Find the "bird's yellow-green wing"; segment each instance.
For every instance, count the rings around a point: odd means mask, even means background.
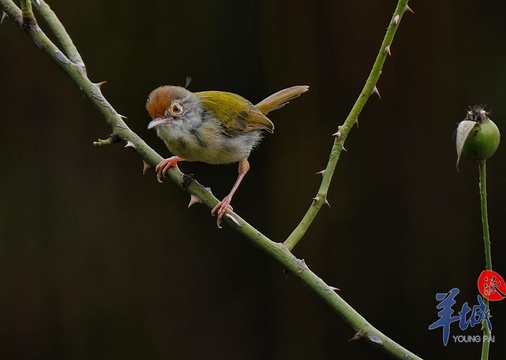
[[[239,95],[227,92],[215,91],[206,91],[194,93],[200,101],[205,110],[221,122],[226,132],[231,135],[235,133],[257,130],[265,130],[272,133],[274,129],[274,124],[263,114],[257,109],[247,100]]]

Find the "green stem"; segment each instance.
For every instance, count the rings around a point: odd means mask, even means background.
[[[0,3],[1,9],[3,12],[2,21],[5,15],[19,25],[22,25],[22,18],[21,11],[12,0],[2,0]]]
[[[240,231],[244,234],[254,243],[275,259],[285,269],[303,281],[315,293],[333,310],[349,324],[355,331],[355,336],[350,340],[365,340],[374,346],[384,351],[397,359],[403,359],[420,360],[421,358],[403,347],[378,330],[372,325],[341,297],[335,292],[339,290],[327,284],[323,280],[310,270],[304,260],[295,257],[284,244],[271,241],[271,240],[261,234],[253,227],[238,216],[237,220],[240,225]]]
[[[62,47],[65,53],[73,63],[83,68],[83,71],[85,71],[84,67],[84,63],[80,55],[71,38],[68,34],[58,18],[46,2],[42,0],[38,0],[35,4],[35,8],[43,17],[46,21],[51,30],[55,35]]]
[[[486,160],[478,161],[479,165],[480,191],[481,206],[482,220],[483,234],[485,254],[485,268],[488,270],[492,270],[491,245],[489,229],[488,221],[487,198],[486,170]]]
[[[491,244],[490,237],[488,220],[487,199],[486,169],[486,160],[478,161],[479,167],[480,193],[482,221],[485,256],[485,266],[486,270],[492,270]],[[483,333],[482,345],[481,360],[488,360],[489,356],[490,341],[484,341],[483,339],[490,339],[491,332],[486,321],[483,321],[482,325],[483,327]],[[489,311],[489,300],[485,298],[483,300],[486,307],[485,311]]]
[[[146,162],[155,167],[163,158],[153,150],[136,134],[129,128],[120,115],[107,100],[103,95],[100,89],[101,84],[91,82],[84,70],[84,64],[74,63],[57,47],[39,27],[34,17],[33,25],[29,27],[25,26],[21,10],[10,0],[0,0],[0,9],[4,11],[10,19],[17,23],[34,42],[52,61],[66,73],[75,84],[81,89],[83,93],[91,102],[103,115],[108,123],[112,128],[113,134],[125,142],[130,141],[134,146],[136,150]],[[53,14],[45,19],[51,29],[62,37],[66,32],[63,26],[52,11],[41,12],[42,16]],[[175,169],[171,169],[168,176],[182,187],[181,177],[182,173]]]
[[[408,9],[408,0],[399,0],[386,32],[372,69],[368,77],[362,90],[344,123],[339,127],[339,131],[334,134],[335,138],[331,151],[328,163],[323,173],[323,178],[317,194],[303,218],[284,243],[288,249],[292,250],[302,238],[313,221],[323,204],[328,204],[327,197],[329,187],[338,161],[341,153],[344,148],[344,144],[349,132],[358,119],[358,117],[368,100],[370,95],[374,93],[385,61],[390,52],[390,47],[403,15]]]
[[[30,0],[20,0],[20,5],[23,19],[31,19],[33,18],[32,5]]]

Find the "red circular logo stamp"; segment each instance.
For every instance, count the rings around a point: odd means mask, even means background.
[[[479,293],[485,298],[491,301],[498,301],[503,300],[506,296],[506,285],[504,279],[498,273],[491,270],[484,270],[480,275],[477,282]]]

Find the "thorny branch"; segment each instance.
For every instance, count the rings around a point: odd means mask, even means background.
[[[228,220],[228,224],[280,263],[282,267],[303,281],[309,287],[356,331],[353,340],[362,339],[399,359],[422,359],[386,336],[368,322],[336,293],[337,288],[328,285],[308,268],[304,260],[296,258],[290,251],[302,237],[323,204],[328,204],[326,196],[340,154],[349,131],[357,120],[358,115],[372,93],[379,93],[376,87],[386,55],[391,55],[390,46],[404,12],[412,10],[407,6],[408,0],[399,0],[395,11],[390,22],[378,56],[365,86],[346,120],[335,134],[335,141],[326,169],[322,172],[323,180],[319,190],[301,223],[284,243],[273,242],[236,214],[232,213],[233,218]],[[11,0],[0,0],[0,8],[7,17],[20,26],[39,48],[41,48],[52,61],[63,70],[83,93],[102,114],[112,129],[112,133],[106,140],[97,140],[94,145],[109,145],[121,141],[134,148],[147,166],[155,166],[163,159],[126,125],[123,118],[105,98],[100,89],[103,82],[95,83],[89,80],[83,60],[57,16],[43,0],[34,0],[33,4],[28,0],[21,0],[21,9]],[[170,179],[210,208],[214,207],[218,200],[196,181],[183,175],[178,169],[172,168],[168,173]],[[32,10],[32,6],[39,15],[43,17],[62,46],[62,50],[50,40],[38,25]]]

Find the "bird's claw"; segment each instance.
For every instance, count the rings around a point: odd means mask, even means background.
[[[211,211],[211,215],[213,216],[217,215],[217,226],[218,228],[222,228],[221,224],[223,216],[225,215],[228,210],[233,210],[232,206],[230,205],[231,199],[227,197],[226,197],[215,206]]]
[[[166,177],[168,170],[172,167],[178,168],[178,167],[177,163],[182,160],[182,159],[176,156],[175,156],[162,160],[155,168],[156,173],[157,171],[157,181],[162,184],[162,177]]]

